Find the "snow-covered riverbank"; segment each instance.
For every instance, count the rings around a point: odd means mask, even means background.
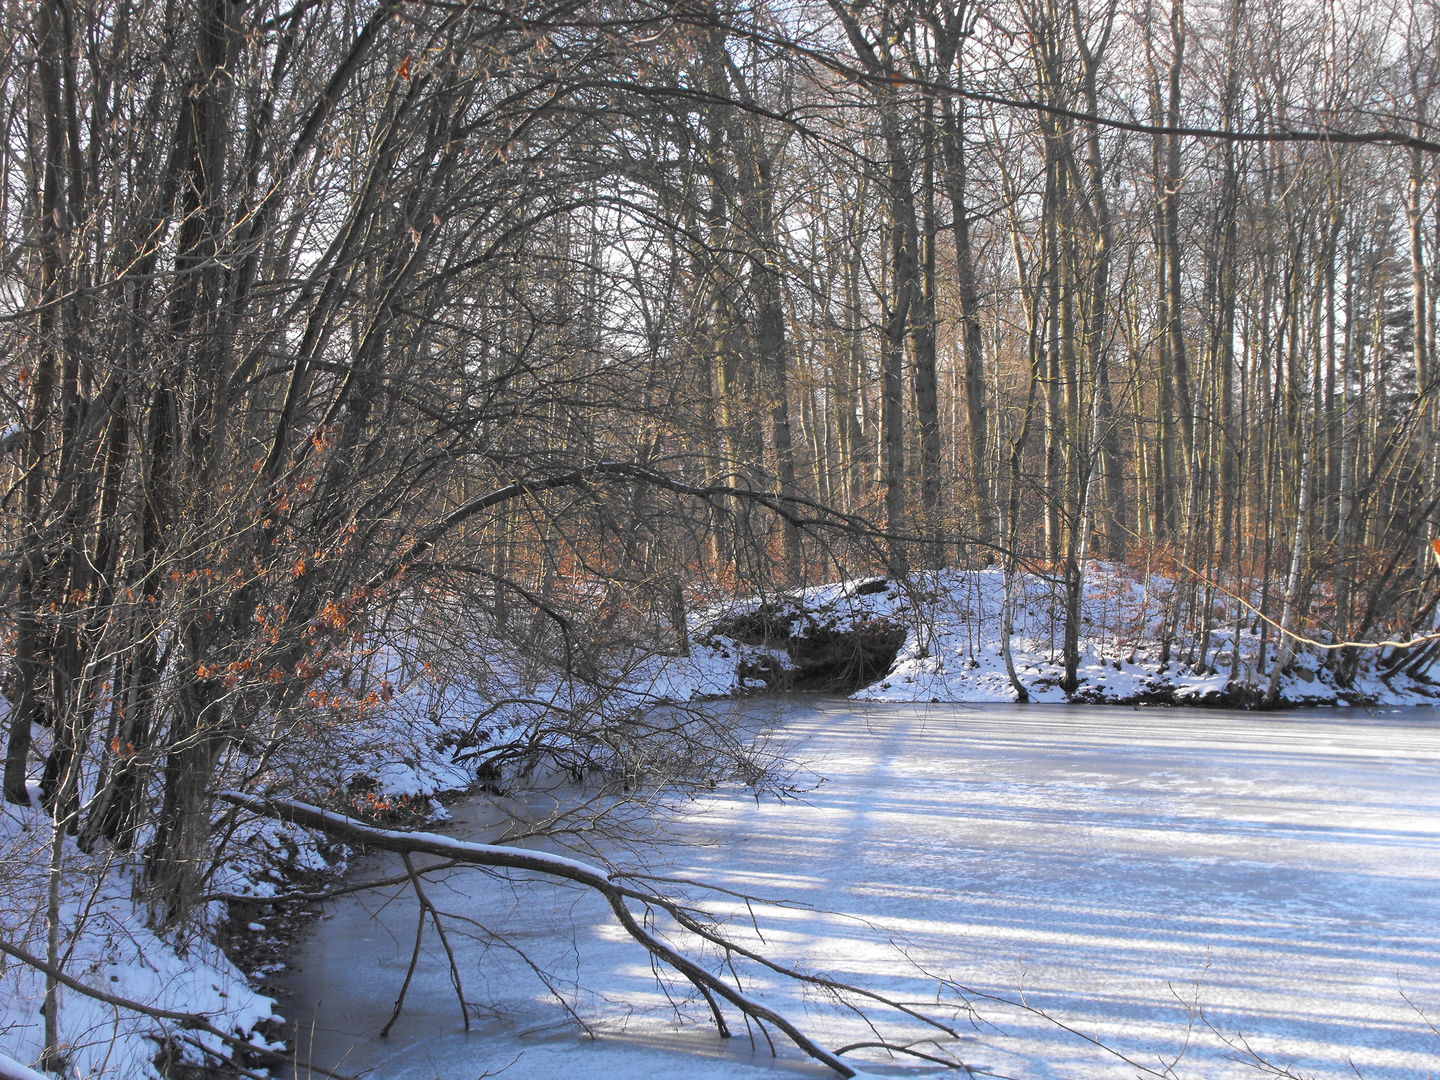
[[[847,648],[860,666],[848,673],[861,699],[900,702],[1009,702],[1020,699],[1041,702],[1255,705],[1431,704],[1440,699],[1432,664],[1410,672],[1393,660],[1409,655],[1365,642],[1345,651],[1328,635],[1301,640],[1267,622],[1233,598],[1217,597],[1214,620],[1204,626],[1174,625],[1168,614],[1180,584],[1166,578],[1138,576],[1121,567],[1098,563],[1089,568],[1079,608],[1077,684],[1073,692],[1063,690],[1064,598],[1058,580],[1032,573],[1007,576],[999,569],[936,572],[904,582],[861,579],[716,606],[698,618],[691,659],[666,661],[653,676],[660,685],[716,686],[722,673],[741,670],[735,686],[812,680],[817,643],[822,657],[842,662]],[[891,641],[884,663],[868,655],[862,662],[854,650],[873,651]]]
[[[1148,1067],[1208,1080],[1255,1075],[1253,1055],[1307,1077],[1397,1080],[1440,1073],[1440,1039],[1426,1020],[1440,1010],[1440,720],[1433,711],[1258,714],[1097,708],[866,706],[824,699],[784,713],[785,735],[818,784],[803,802],[777,803],[717,795],[675,823],[686,844],[662,850],[668,871],[797,905],[753,905],[768,952],[919,1000],[934,999],[937,975],[967,986],[975,1027],[953,1050],[970,1066],[1033,1080],[1103,1080],[1136,1073],[1090,1037]],[[409,957],[415,911],[381,896],[343,903],[297,959],[288,1011],[322,1064],[371,1069],[387,1080],[467,1078],[506,1066],[513,1080],[684,1075],[693,1079],[820,1075],[791,1052],[714,1038],[703,1005],[690,1001],[679,1029],[643,955],[610,925],[602,904],[544,882],[507,886],[470,871],[431,889],[437,905],[464,913],[523,949],[599,1040],[589,1041],[517,954],[477,930],[455,937],[468,996],[485,1010],[465,1035],[442,956],[433,955],[390,1039],[377,1040]],[[773,979],[752,986],[834,1045],[866,1039],[864,1025]],[[708,904],[748,926],[752,906],[711,895]],[[922,1075],[934,1066],[885,1062],[866,1067],[878,1075]]]
[[[1385,649],[1366,650],[1353,676],[1342,686],[1325,650],[1306,645],[1277,666],[1277,633],[1257,621],[1215,622],[1204,641],[1182,635],[1162,648],[1171,584],[1096,564],[1088,571],[1076,691],[1063,692],[1059,596],[1054,582],[1035,573],[1006,579],[999,570],[951,571],[912,580],[859,579],[793,593],[720,603],[691,615],[686,656],[641,651],[613,657],[614,670],[585,682],[514,670],[488,639],[467,642],[445,672],[386,649],[370,652],[365,682],[385,689],[356,721],[328,730],[322,747],[304,738],[290,741],[266,765],[266,784],[379,811],[402,806],[411,822],[440,811],[434,795],[462,790],[479,778],[509,787],[511,773],[603,769],[616,750],[615,732],[656,705],[752,694],[788,685],[848,686],[859,699],[893,702],[1012,702],[1022,690],[1030,702],[1253,701],[1273,686],[1278,701],[1326,705],[1362,700],[1383,706],[1434,701],[1430,669],[1385,671]],[[160,940],[134,905],[141,843],[129,852],[81,851],[73,837],[53,839],[43,810],[5,806],[0,821],[0,861],[11,884],[0,910],[0,935],[38,955],[44,950],[49,868],[57,857],[63,884],[52,901],[66,941],[65,969],[114,993],[160,1009],[198,1008],[262,1048],[269,1046],[270,998],[253,988],[274,960],[254,954],[243,972],[214,944],[221,933],[252,935],[259,945],[284,952],[263,903],[242,909],[213,904],[198,935]],[[77,1077],[156,1075],[156,1020],[64,991],[61,1028]],[[244,824],[211,885],[215,892],[265,897],[285,885],[286,872],[329,872],[342,862],[304,830],[272,824]],[[0,964],[0,1052],[34,1063],[43,1046],[45,977],[21,963]],[[241,759],[235,775],[251,771]]]

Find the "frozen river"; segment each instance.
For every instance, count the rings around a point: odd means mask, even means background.
[[[705,902],[746,933],[753,915],[771,955],[911,1000],[955,1002],[956,985],[969,991],[962,1039],[927,1051],[954,1055],[983,1075],[1080,1080],[1156,1075],[1207,1079],[1264,1075],[1381,1080],[1440,1078],[1440,712],[1335,710],[1263,714],[1112,707],[873,705],[828,699],[800,699],[773,707],[778,736],[818,784],[803,801],[784,803],[723,794],[692,805],[673,825],[687,843],[665,848],[652,862],[663,872],[805,907]],[[387,1080],[468,1080],[499,1071],[509,1080],[831,1076],[787,1045],[716,1038],[703,1005],[683,1004],[680,1025],[643,952],[614,927],[596,898],[544,883],[507,884],[471,869],[429,887],[435,904],[474,920],[454,942],[466,996],[479,1010],[465,1033],[443,955],[429,934],[425,965],[389,1038],[378,1038],[403,979],[416,929],[412,904],[375,893],[335,903],[296,959],[287,1008],[318,1065]],[[746,990],[794,1017],[830,1047],[874,1038],[859,1021],[774,978],[746,975]],[[937,1065],[858,1054],[855,1065],[881,1076],[940,1076]],[[563,1007],[526,964],[546,970]],[[528,959],[485,938],[506,935]]]

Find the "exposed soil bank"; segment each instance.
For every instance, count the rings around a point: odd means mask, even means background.
[[[719,619],[710,628],[709,635],[768,650],[769,654],[748,661],[749,668],[741,675],[762,680],[769,690],[799,690],[824,693],[847,693],[860,690],[882,678],[892,669],[909,633],[906,626],[895,618],[878,615],[856,621],[837,619],[834,612],[811,612],[792,598],[764,602],[753,610]],[[890,586],[883,578],[857,586],[855,595],[882,593]]]

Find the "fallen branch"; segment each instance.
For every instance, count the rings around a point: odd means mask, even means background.
[[[850,994],[916,1019],[955,1038],[959,1034],[945,1024],[874,992],[783,966],[722,935],[703,922],[692,909],[658,893],[625,882],[634,879],[564,856],[501,845],[465,841],[433,833],[384,829],[295,800],[259,797],[227,790],[218,797],[255,813],[318,830],[335,839],[410,856],[423,853],[478,867],[521,871],[578,883],[604,897],[620,925],[657,960],[688,980],[709,1004],[722,1037],[729,1035],[718,1001],[724,1001],[761,1026],[777,1028],[799,1049],[847,1079],[857,1071],[833,1052],[818,1044],[787,1017],[742,991],[737,984],[709,970],[648,927],[630,906],[631,902],[669,914],[682,929],[721,949],[726,956],[746,958],[796,982],[823,987],[841,998]],[[871,1045],[905,1053],[902,1046],[879,1042]]]

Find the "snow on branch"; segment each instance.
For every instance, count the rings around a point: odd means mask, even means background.
[[[0,1052],[0,1080],[52,1080],[43,1074],[29,1068]]]
[[[721,977],[648,927],[629,904],[668,913],[680,927],[733,957],[751,960],[786,978],[819,987],[839,998],[852,997],[864,999],[922,1022],[952,1038],[960,1035],[952,1026],[872,991],[778,964],[716,931],[695,909],[661,893],[626,883],[637,879],[569,857],[510,846],[466,841],[430,832],[411,832],[377,827],[337,813],[291,799],[258,797],[235,791],[221,791],[219,798],[257,814],[318,830],[332,838],[408,856],[423,852],[462,864],[522,871],[567,880],[594,890],[605,898],[621,927],[654,958],[686,978],[709,1004],[720,1034],[727,1038],[730,1033],[717,998],[726,1002],[750,1020],[778,1029],[799,1049],[848,1079],[858,1073],[835,1052],[818,1044],[787,1017],[741,990],[736,983]],[[900,1044],[871,1043],[903,1054],[907,1049]]]

